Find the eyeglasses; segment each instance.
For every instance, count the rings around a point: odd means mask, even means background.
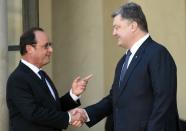
[[[46,44],[41,46],[42,48],[47,49],[51,47],[52,47],[52,43],[51,42],[47,42]],[[36,47],[36,44],[32,44],[33,47]]]
[[[52,43],[51,42],[47,42],[43,47],[46,49],[49,49],[47,48],[52,47]]]

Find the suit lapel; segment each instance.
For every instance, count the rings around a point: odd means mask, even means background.
[[[51,100],[54,102],[56,102],[52,95],[51,94],[48,88],[47,86],[46,88],[46,86],[38,76],[28,67],[21,62],[19,64],[19,68],[28,74],[31,80],[37,83],[39,83],[37,84],[41,86],[37,87],[38,88],[42,88],[42,89],[46,94],[47,92],[47,95],[50,99]],[[56,96],[56,90],[53,92],[55,92],[56,100],[59,98]],[[51,83],[50,81],[49,83]],[[51,86],[53,86],[52,84]]]
[[[121,84],[121,90],[122,90],[127,86],[125,86],[130,76],[131,74],[132,76],[132,73],[135,68],[140,61],[141,59],[141,55],[140,54],[136,54],[133,58],[129,66],[129,67],[126,72],[123,82]]]
[[[146,45],[150,42],[148,41],[152,39],[149,37],[141,46],[137,51],[134,56],[126,72],[123,82],[122,81],[121,86],[119,90],[118,97],[119,97],[126,87],[126,85],[135,68],[141,60],[143,56]]]

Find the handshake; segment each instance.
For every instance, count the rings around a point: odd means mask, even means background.
[[[86,109],[76,108],[74,109],[73,109],[68,112],[70,116],[69,123],[71,125],[75,127],[81,127],[84,123],[89,121],[88,115],[86,111],[84,110]]]

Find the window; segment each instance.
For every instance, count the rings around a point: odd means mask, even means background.
[[[7,0],[8,16],[8,56],[8,60],[9,64],[8,68],[8,72],[12,72],[12,71],[17,65],[21,57],[19,53],[19,38],[23,31],[34,26],[38,26],[39,25],[38,16],[38,0]]]

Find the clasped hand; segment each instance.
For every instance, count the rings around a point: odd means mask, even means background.
[[[79,108],[75,108],[75,109],[69,111],[71,118],[70,124],[75,127],[81,127],[86,121],[87,123],[88,118],[87,117],[86,111],[83,109]]]
[[[87,118],[86,111],[84,109],[76,108],[74,109],[69,111],[68,113],[69,113],[71,118],[70,123],[72,126],[77,127],[81,127],[86,121],[87,123]],[[80,96],[85,90],[89,80],[92,78],[92,75],[90,75],[82,79],[79,77],[78,77],[73,81],[72,86],[72,93],[77,96]]]

